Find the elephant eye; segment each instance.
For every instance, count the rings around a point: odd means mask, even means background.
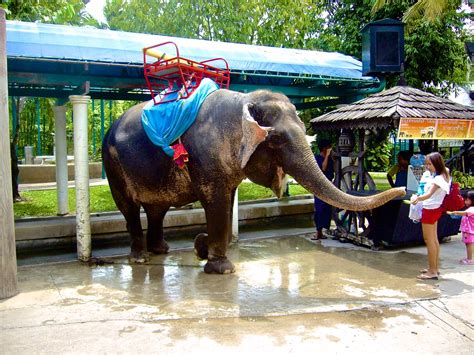
[[[287,143],[287,140],[285,136],[281,133],[275,132],[271,132],[268,138],[269,146],[272,148],[279,148],[283,146]]]

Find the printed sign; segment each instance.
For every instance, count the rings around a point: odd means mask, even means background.
[[[435,139],[460,139],[468,137],[470,122],[469,120],[453,120],[439,119],[437,124],[437,128],[435,134]]]
[[[470,139],[474,139],[474,121],[466,119],[436,119],[414,118],[401,118],[397,138],[400,139],[435,139],[439,140]]]
[[[442,140],[438,142],[438,147],[442,148],[457,147],[461,147],[464,145],[464,141],[462,140]]]

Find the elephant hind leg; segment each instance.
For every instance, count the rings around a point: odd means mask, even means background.
[[[199,260],[207,260],[208,258],[208,251],[209,253],[208,246],[208,234],[206,233],[199,233],[196,237],[194,243],[194,250],[196,255]]]
[[[147,216],[148,225],[146,238],[147,242],[147,250],[155,254],[167,254],[169,250],[169,247],[164,238],[163,229],[163,221],[166,214],[169,208],[168,206],[165,207],[153,205],[143,205]]]
[[[131,236],[131,246],[130,261],[134,263],[144,263],[150,260],[147,250],[146,240],[143,234],[140,217],[140,207],[135,205],[128,207],[125,213],[122,211],[127,222],[127,228]]]
[[[135,205],[129,207],[125,213],[122,211],[127,222],[127,229],[131,236],[131,246],[130,261],[134,263],[144,263],[150,260],[147,250],[146,240],[143,234],[140,218],[140,207]]]
[[[143,234],[140,217],[140,205],[129,198],[124,197],[122,193],[111,187],[111,191],[118,209],[121,211],[126,221],[127,229],[131,237],[131,252],[129,258],[132,263],[143,263],[149,261],[149,257],[147,251],[146,240]]]

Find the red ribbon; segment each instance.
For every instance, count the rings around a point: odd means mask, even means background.
[[[174,150],[174,154],[173,159],[180,169],[182,169],[185,167],[185,163],[189,161],[188,157],[188,153],[182,143],[178,143],[170,147]]]

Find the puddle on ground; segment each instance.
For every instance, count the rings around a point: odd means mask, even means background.
[[[355,309],[386,304],[398,304],[420,299],[437,297],[438,291],[434,285],[416,281],[414,276],[425,260],[420,260],[420,255],[405,253],[388,253],[342,248],[325,247],[314,243],[303,237],[284,237],[241,242],[231,247],[228,257],[236,266],[236,273],[228,275],[208,275],[203,272],[204,263],[197,260],[193,251],[174,251],[167,255],[153,257],[149,265],[129,265],[125,258],[116,259],[116,263],[92,268],[76,263],[35,267],[34,274],[48,274],[54,281],[54,285],[60,292],[62,305],[67,308],[90,303],[95,310],[103,307],[116,312],[132,312],[149,321],[157,321],[161,319],[240,317],[262,317]],[[27,282],[29,269],[19,269],[21,282]]]
[[[314,341],[321,345],[321,341],[327,341],[335,343],[349,342],[356,338],[362,341],[372,338],[375,333],[384,333],[390,336],[395,324],[404,324],[405,333],[412,333],[413,338],[416,339],[416,331],[410,331],[424,325],[425,320],[410,309],[405,307],[392,307],[380,309],[362,309],[351,312],[335,312],[306,314],[271,317],[245,317],[229,319],[216,318],[212,319],[191,320],[176,320],[173,324],[156,322],[156,326],[161,329],[165,329],[174,346],[180,347],[180,343],[189,347],[194,339],[200,343],[209,342],[216,342],[216,347],[234,346],[238,345],[240,349],[246,346],[257,348],[262,347],[263,343],[268,342],[268,348],[283,348],[294,342],[311,344],[312,349],[308,348],[307,353],[314,352]],[[204,322],[207,327],[202,327]]]

